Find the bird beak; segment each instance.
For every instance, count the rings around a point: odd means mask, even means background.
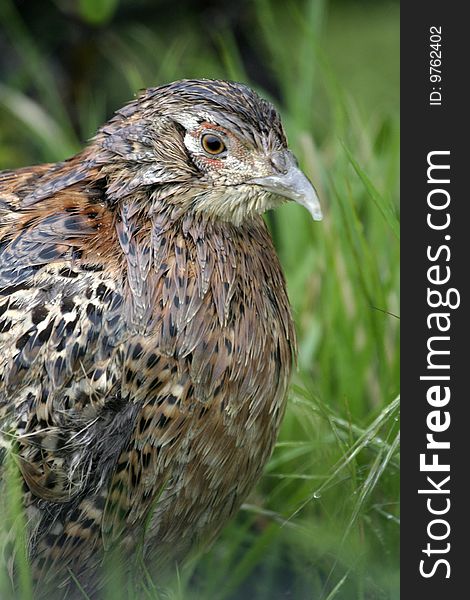
[[[296,166],[293,157],[288,161],[289,163],[287,170],[283,173],[278,173],[271,175],[250,180],[250,183],[258,185],[262,187],[266,190],[294,201],[303,206],[309,211],[313,219],[317,221],[322,220],[322,213],[319,200],[316,192],[313,186],[309,180],[300,169]]]

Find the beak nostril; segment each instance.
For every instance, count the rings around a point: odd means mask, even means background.
[[[288,170],[288,162],[286,158],[285,152],[273,152],[270,158],[270,162],[276,171],[281,174],[286,174]]]

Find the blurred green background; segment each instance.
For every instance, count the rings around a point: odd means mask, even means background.
[[[209,552],[180,572],[172,584],[160,590],[154,574],[148,573],[139,591],[113,578],[108,598],[151,599],[161,598],[234,600],[238,599],[385,600],[398,598],[399,505],[399,405],[399,228],[398,205],[399,131],[399,3],[387,1],[265,0],[230,2],[178,0],[0,0],[0,169],[63,159],[76,152],[105,120],[140,89],[184,77],[230,78],[248,83],[279,106],[293,151],[319,191],[325,215],[323,223],[313,223],[304,209],[290,204],[267,217],[285,271],[299,338],[299,361],[279,442],[261,483]],[[0,598],[9,598],[6,572],[0,569]]]

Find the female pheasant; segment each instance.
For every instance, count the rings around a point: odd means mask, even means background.
[[[273,106],[242,84],[213,80],[184,80],[148,90],[116,113],[82,152],[67,161],[0,173],[0,434],[21,472],[29,549],[38,591],[57,587],[68,598],[77,582],[92,596],[103,582],[100,567],[107,552],[117,548],[121,556],[130,557],[139,545],[160,569],[180,561],[190,552],[213,539],[252,489],[270,455],[284,411],[286,392],[295,352],[295,336],[283,275],[261,213],[290,199],[306,206],[316,220],[322,217],[316,194],[288,148],[278,113]]]

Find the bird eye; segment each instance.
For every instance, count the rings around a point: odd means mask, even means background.
[[[203,148],[208,154],[213,155],[219,155],[227,149],[223,141],[217,136],[213,134],[204,134],[201,139],[201,144]]]

